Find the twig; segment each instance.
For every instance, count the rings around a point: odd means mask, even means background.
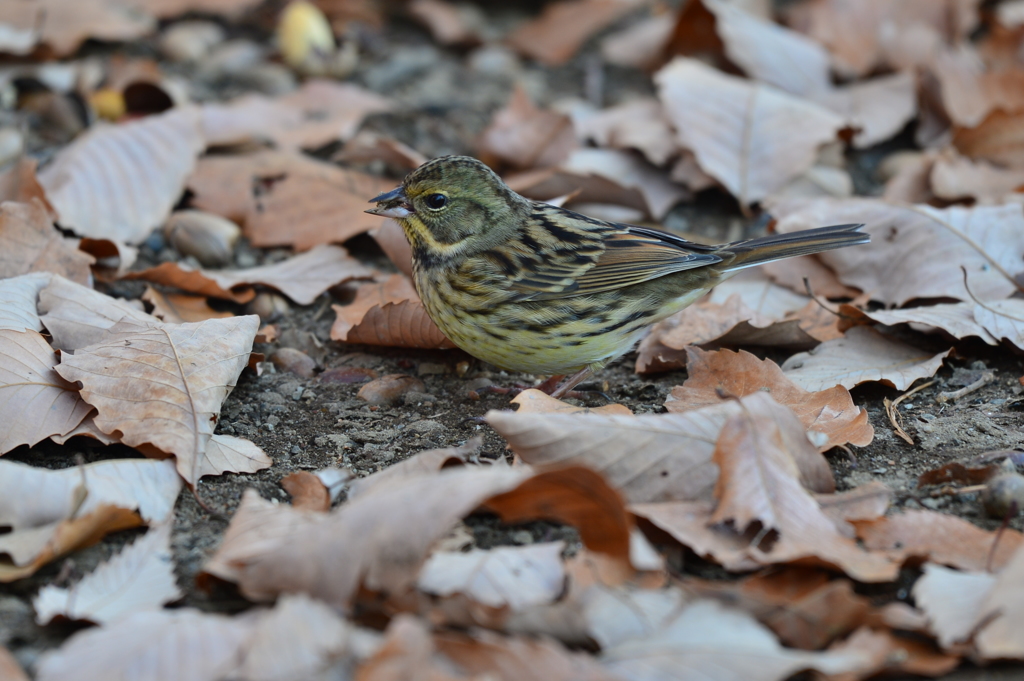
[[[911,445],[915,444],[913,439],[909,436],[903,428],[900,422],[902,418],[896,410],[896,407],[903,401],[924,389],[934,385],[936,381],[932,380],[922,384],[904,393],[891,402],[887,397],[883,401],[886,412],[893,427],[897,435]]]
[[[958,390],[940,392],[935,398],[937,403],[942,404],[951,401],[956,401],[967,395],[976,391],[996,379],[993,371],[987,371],[977,380],[965,387]]]
[[[980,484],[957,488],[949,486],[945,486],[933,491],[928,494],[929,497],[950,496],[955,496],[973,493],[982,491],[987,488],[988,484]]]

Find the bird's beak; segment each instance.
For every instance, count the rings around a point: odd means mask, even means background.
[[[370,201],[378,204],[375,207],[364,212],[374,215],[398,219],[404,218],[414,213],[414,211],[404,191],[404,187],[399,187],[391,191],[379,195]]]

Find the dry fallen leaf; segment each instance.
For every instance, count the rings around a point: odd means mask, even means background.
[[[967,641],[977,626],[984,601],[996,582],[998,576],[985,572],[965,572],[954,570],[938,564],[929,562],[923,566],[923,574],[915,583],[912,591],[915,603],[927,615],[929,629],[943,648],[948,648],[957,643]]]
[[[378,134],[369,130],[362,130],[346,143],[342,149],[331,157],[332,161],[340,163],[344,165],[366,163],[374,161],[382,161],[391,169],[408,172],[427,162],[428,158],[414,149],[396,139]]]
[[[961,266],[967,270],[968,286],[975,297],[985,300],[1009,297],[1017,287],[991,264],[996,263],[1011,276],[1021,269],[1019,263],[1024,257],[1024,213],[1018,205],[936,208],[928,206],[897,206],[876,200],[861,198],[841,200],[832,199],[786,202],[771,207],[772,214],[779,218],[775,231],[785,233],[827,223],[863,222],[872,238],[871,243],[821,254],[819,258],[833,269],[844,284],[855,286],[876,299],[891,305],[902,305],[913,299],[951,297],[966,301],[972,299],[965,288]],[[971,242],[984,251],[983,256]]]
[[[538,108],[530,99],[525,90],[521,86],[517,86],[505,108],[496,112],[490,125],[481,135],[478,152],[483,161],[492,165],[504,162],[521,169],[556,166],[578,145],[570,118],[565,114],[552,110]]]
[[[164,293],[148,286],[141,299],[153,307],[152,314],[164,322],[177,324],[203,321],[209,319],[233,317],[233,312],[215,310],[208,305],[206,296]]]
[[[411,247],[401,227],[395,220],[388,218],[383,221],[381,225],[370,232],[370,236],[374,239],[391,261],[394,266],[411,281],[412,277],[412,252]]]
[[[626,190],[634,190],[642,194],[646,212],[657,220],[661,220],[679,202],[690,197],[690,193],[683,187],[670,181],[666,174],[651,166],[637,155],[624,150],[583,148],[572,151],[558,169],[577,175],[599,177],[615,183]]]
[[[600,40],[600,49],[603,59],[610,64],[648,70],[655,68],[662,61],[665,46],[672,34],[675,23],[675,19],[670,12],[663,12],[635,22],[620,30],[614,31]]]
[[[43,327],[37,311],[37,301],[40,291],[51,283],[52,277],[48,272],[38,272],[4,279],[0,279],[0,300],[4,300],[4,305],[0,309],[0,329],[19,331],[42,331]]]
[[[675,141],[675,134],[660,102],[653,98],[638,98],[617,106],[610,107],[573,120],[574,127],[581,138],[593,140],[599,147],[618,149],[635,149],[641,151],[647,160],[657,166],[663,166],[681,151]]]
[[[940,84],[941,100],[945,111],[954,124],[968,128],[979,125],[992,111],[1016,113],[1024,109],[1024,71],[1018,67],[988,72],[980,57],[969,43],[961,43],[952,47],[937,50],[931,61],[930,69]]]
[[[422,451],[399,462],[363,478],[355,479],[349,487],[347,498],[351,500],[366,493],[372,488],[393,479],[433,473],[450,466],[461,465],[477,455],[482,445],[482,440],[479,436],[471,439],[461,446]]]
[[[260,284],[274,288],[283,293],[300,305],[309,305],[325,291],[333,286],[350,280],[370,277],[376,272],[349,256],[344,248],[334,245],[320,245],[306,252],[273,264],[245,269],[213,270],[194,270],[177,263],[166,263],[150,269],[128,275],[127,279],[142,279],[205,295],[230,299],[236,302],[246,302],[256,296],[251,285]]]
[[[575,406],[552,397],[548,394],[536,389],[527,389],[519,393],[510,403],[518,405],[517,414],[533,413],[540,413],[544,414],[555,413],[583,413],[633,415],[632,411],[623,405],[614,403],[591,409],[591,408]]]
[[[767,85],[751,82],[727,75],[692,59],[677,58],[655,75],[660,97],[677,131],[679,143],[694,152],[702,169],[722,183],[743,205],[753,204],[779,190],[813,165],[820,146],[835,139],[844,122],[841,117],[819,106],[792,96]]]
[[[849,330],[843,337],[823,343],[813,350],[795,354],[783,363],[782,369],[789,380],[806,390],[813,391],[826,390],[838,385],[849,389],[866,382],[877,381],[904,391],[917,379],[934,375],[952,349],[934,355],[884,335],[870,327],[859,326]]]
[[[48,285],[40,291],[38,307],[42,321],[50,335],[52,345],[63,352],[73,351],[79,348],[94,344],[106,335],[106,330],[125,318],[141,325],[159,326],[162,322],[122,299],[116,299],[58,276],[53,276]]]
[[[1024,551],[1018,548],[1009,561],[996,577],[995,582],[984,598],[978,611],[978,622],[986,622],[975,636],[974,640],[978,651],[983,659],[1024,659],[1024,646],[1019,635],[1022,614],[1024,610],[1024,593],[1021,588],[1024,571]]]
[[[3,33],[7,41],[2,50],[20,54],[29,54],[38,43],[45,43],[59,56],[70,55],[88,38],[109,41],[129,41],[147,35],[157,27],[153,17],[137,9],[135,0],[86,0],[70,3],[59,0],[37,0],[32,2],[9,2],[0,7],[0,27],[6,29]]]
[[[1024,168],[1003,168],[983,160],[975,161],[950,153],[945,153],[937,159],[931,169],[930,180],[932,190],[937,197],[947,200],[975,199],[980,204],[1002,204],[1013,194],[1024,194]]]
[[[0,646],[0,677],[8,681],[30,681],[28,676],[14,657],[5,646]]]
[[[417,587],[422,591],[439,596],[463,594],[478,603],[495,608],[507,607],[513,610],[521,610],[529,606],[550,603],[560,596],[564,588],[565,572],[561,556],[564,546],[564,542],[548,542],[519,547],[498,547],[488,550],[473,549],[468,552],[437,551],[427,558],[417,578]]]
[[[746,351],[735,352],[727,350],[708,352],[689,346],[687,366],[688,377],[683,385],[673,388],[664,406],[671,413],[679,413],[721,403],[723,396],[741,397],[763,391],[769,393],[774,400],[792,409],[806,430],[824,434],[828,438],[823,442],[816,442],[821,452],[847,442],[861,447],[870,444],[874,432],[865,409],[855,406],[848,390],[840,386],[817,392],[806,391],[790,381],[778,366],[769,359],[761,360]]]
[[[627,13],[643,4],[636,0],[561,0],[546,5],[540,16],[518,27],[508,38],[509,44],[524,55],[537,60],[549,66],[557,66],[569,61],[589,38]]]
[[[59,223],[80,235],[98,239],[108,238],[131,244],[142,242],[153,229],[161,225],[179,199],[205,142],[199,128],[199,114],[194,108],[184,108],[117,125],[96,126],[58,153],[54,161],[40,172],[39,180],[57,213]]]
[[[360,286],[353,301],[346,306],[332,305],[337,317],[331,329],[331,339],[352,343],[432,349],[449,348],[454,347],[428,316],[418,296],[411,280],[400,274],[394,274],[384,280],[367,283]]]
[[[365,117],[371,113],[387,111],[393,106],[389,100],[354,84],[323,80],[310,80],[297,90],[277,99],[258,94],[248,94],[226,104],[205,104],[202,110],[202,130],[209,145],[237,144],[252,139],[269,138],[280,150],[287,151],[320,147],[333,141],[346,140],[353,136]]]
[[[980,124],[972,128],[958,128],[954,130],[953,145],[964,155],[976,159],[981,159],[1017,169],[1024,168],[1024,164],[1021,160],[1024,147],[1024,113],[1009,113],[998,110],[988,115]]]
[[[18,203],[10,201],[0,204],[0,278],[12,277],[31,272],[54,272],[83,285],[92,286],[90,267],[96,259],[78,249],[79,240],[64,237],[56,230],[44,205],[37,199],[29,203]]]
[[[848,126],[857,129],[852,139],[855,148],[866,148],[896,136],[918,113],[916,79],[913,73],[905,71],[856,83],[828,91],[812,99],[844,118]]]
[[[912,558],[928,560],[963,570],[979,572],[988,570],[999,571],[1009,563],[1024,540],[1022,534],[1009,528],[1000,534],[983,530],[963,519],[951,515],[925,510],[910,510],[880,519],[855,522],[858,535],[868,550],[888,552],[895,560],[902,561]]]
[[[43,626],[58,616],[74,620],[85,620],[105,625],[140,611],[158,609],[164,604],[179,599],[183,595],[176,583],[170,544],[172,522],[163,522],[69,588],[63,588],[50,585],[44,586],[33,599],[37,622]]]
[[[0,173],[0,202],[7,201],[15,201],[25,203],[32,203],[35,198],[40,201],[52,217],[54,211],[46,198],[45,191],[39,184],[36,173],[37,161],[27,156],[22,156],[16,162]]]
[[[328,511],[332,502],[329,491],[322,481],[314,474],[307,471],[296,471],[282,478],[281,485],[289,494],[292,498],[292,507],[298,509],[312,511]]]
[[[245,233],[254,245],[259,247],[287,245],[303,251],[318,245],[345,241],[358,234],[379,226],[380,219],[366,214],[367,201],[382,192],[393,188],[393,183],[353,170],[345,169],[291,152],[263,151],[246,155],[209,157],[201,159],[188,181],[188,187],[195,195],[192,202],[194,206],[243,224]]]
[[[177,458],[177,470],[191,487],[204,475],[217,475],[225,471],[252,472],[270,466],[272,460],[250,442],[213,433],[221,406],[247,362],[259,321],[254,315],[179,325],[146,326],[124,319],[108,329],[105,336],[93,345],[77,349],[74,355],[64,354],[57,370],[66,380],[82,382],[81,396],[99,411],[94,421],[103,433],[121,432],[121,441],[130,446],[150,445]]]
[[[482,41],[482,32],[486,29],[484,16],[475,6],[448,2],[444,0],[415,0],[409,3],[408,11],[413,17],[426,26],[435,40],[442,45],[476,45]]]
[[[849,305],[842,305],[839,310],[840,314],[844,315],[843,326],[850,327],[872,321],[885,325],[909,324],[914,330],[931,332],[940,329],[958,339],[973,337],[979,338],[989,345],[997,345],[998,341],[975,317],[976,303],[947,303],[925,306],[899,309],[866,311]],[[1012,299],[988,304],[1011,303]]]

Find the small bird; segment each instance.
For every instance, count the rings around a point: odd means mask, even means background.
[[[864,225],[847,224],[763,237],[722,245],[703,245],[654,229],[602,221],[518,195],[481,161],[466,156],[445,156],[427,162],[408,175],[400,187],[371,199],[377,206],[365,212],[397,220],[412,249],[414,283],[429,316],[453,343],[475,357],[503,369],[552,376],[548,385],[571,373],[551,394],[558,398],[634,346],[650,325],[683,309],[741,269],[781,259],[869,242],[869,235],[857,230]]]

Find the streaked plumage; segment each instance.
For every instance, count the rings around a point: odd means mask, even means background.
[[[597,220],[520,196],[507,187],[498,176],[475,158],[452,156],[432,160],[411,173],[399,188],[372,199],[379,205],[369,213],[396,218],[412,246],[414,280],[429,316],[456,345],[478,358],[505,369],[548,375],[577,373],[576,382],[629,350],[649,325],[679,311],[740,269],[774,260],[868,242],[868,235],[857,231],[860,225],[840,225],[716,246],[701,245],[658,230]],[[560,386],[559,394],[576,384]]]

